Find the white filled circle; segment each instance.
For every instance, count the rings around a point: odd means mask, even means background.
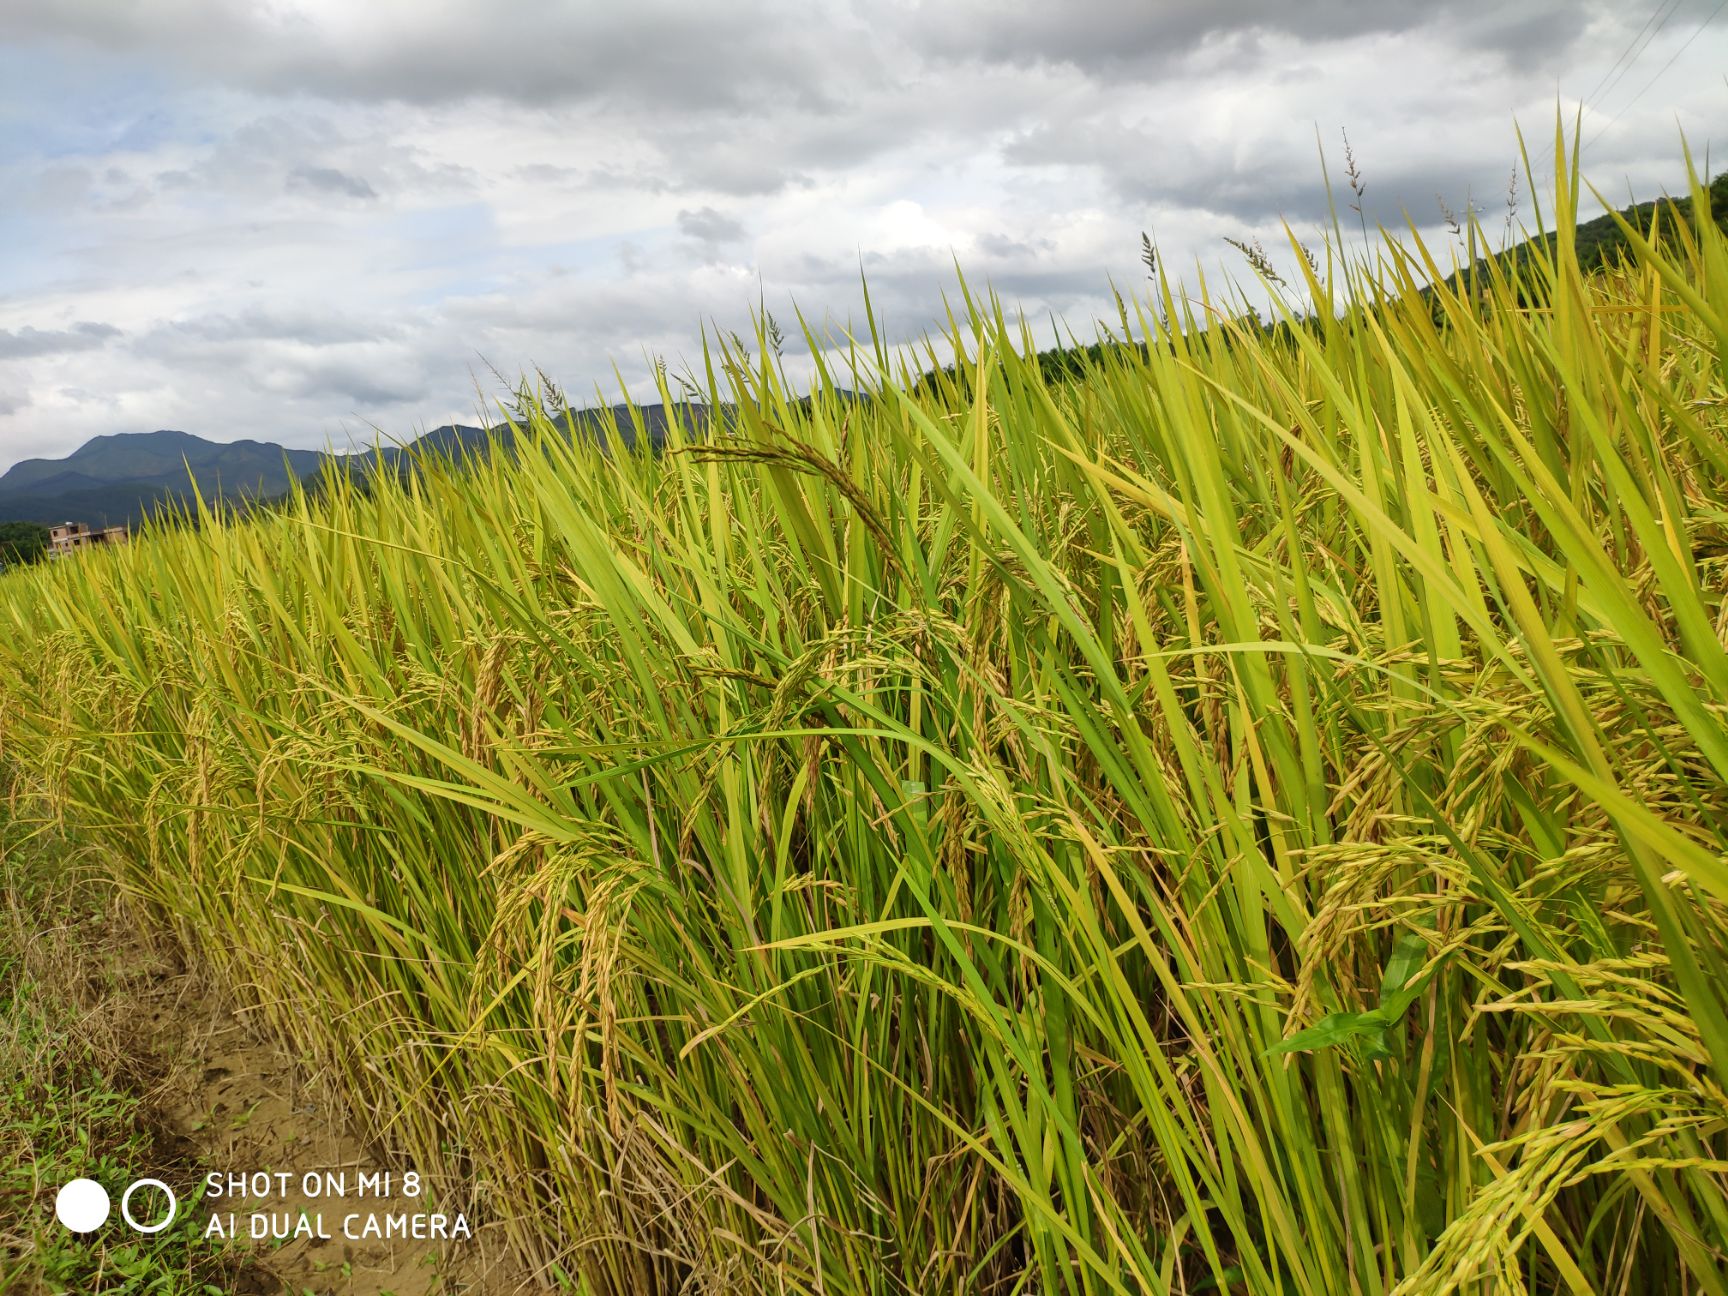
[[[136,1231],[145,1234],[154,1234],[168,1227],[174,1219],[177,1209],[177,1199],[171,1189],[161,1180],[146,1178],[135,1181],[125,1190],[121,1200],[121,1213],[127,1224]],[[139,1224],[130,1214],[129,1203],[131,1196],[138,1188],[153,1187],[161,1190],[168,1197],[168,1209],[163,1219],[152,1225]]]
[[[72,1232],[83,1234],[95,1231],[107,1220],[111,1207],[109,1195],[100,1183],[88,1178],[78,1178],[68,1182],[58,1190],[55,1202],[55,1213],[62,1225]]]

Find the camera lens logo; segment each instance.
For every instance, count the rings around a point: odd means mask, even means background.
[[[166,1184],[154,1178],[142,1178],[131,1183],[122,1195],[120,1206],[122,1218],[135,1232],[153,1234],[168,1228],[177,1213],[177,1197]],[[79,1178],[67,1182],[56,1194],[55,1209],[57,1219],[70,1231],[81,1234],[94,1232],[106,1222],[111,1212],[111,1201],[107,1192],[95,1179]],[[150,1188],[160,1191],[167,1199],[166,1213],[155,1222],[142,1222],[133,1215],[132,1199],[137,1190]]]
[[[70,1231],[81,1234],[93,1232],[107,1220],[110,1212],[110,1199],[105,1189],[93,1179],[79,1178],[68,1182],[57,1192],[55,1206],[57,1218]]]
[[[171,1224],[177,1211],[177,1199],[171,1189],[162,1181],[152,1178],[138,1179],[126,1189],[121,1200],[121,1213],[126,1223],[137,1232],[147,1234],[160,1232]],[[155,1188],[167,1197],[167,1212],[159,1221],[149,1224],[141,1223],[132,1216],[130,1202],[133,1195],[139,1188]]]

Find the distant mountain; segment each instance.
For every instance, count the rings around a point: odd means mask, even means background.
[[[178,430],[98,436],[62,460],[33,459],[15,464],[0,480],[0,491],[29,490],[59,493],[56,479],[82,479],[65,483],[73,489],[130,483],[177,486],[186,480],[188,464],[198,475],[206,474],[235,490],[281,490],[291,481],[317,469],[325,456],[321,452],[290,449],[249,439],[219,444]]]
[[[282,494],[292,483],[318,471],[328,456],[318,451],[298,450],[253,440],[217,443],[181,431],[164,431],[97,436],[62,460],[33,459],[20,462],[0,477],[0,519],[44,522],[79,521],[94,525],[134,524],[167,500],[189,497],[193,480],[207,498],[240,499]]]
[[[134,525],[163,506],[191,501],[193,482],[206,501],[264,500],[285,494],[293,482],[315,479],[327,464],[349,464],[360,473],[373,472],[380,462],[400,473],[435,460],[456,460],[486,452],[493,446],[511,450],[514,438],[509,423],[492,428],[450,424],[430,430],[404,446],[387,445],[352,456],[289,448],[255,440],[216,442],[177,430],[97,436],[63,459],[22,460],[0,477],[0,521],[83,522],[93,526]],[[559,422],[572,424],[577,435],[605,441],[615,424],[626,446],[637,440],[628,405],[574,412]],[[659,404],[638,408],[649,443],[657,447],[664,441],[670,413]],[[691,405],[677,407],[687,423],[705,425],[706,409]]]
[[[422,460],[431,455],[454,459],[484,451],[495,444],[507,450],[513,446],[514,436],[511,424],[505,423],[489,428],[460,425],[449,425],[426,432],[406,447],[409,456]],[[560,428],[572,428],[578,434],[603,442],[616,425],[626,446],[634,445],[635,433],[629,405],[619,404],[609,408],[576,410],[556,415],[554,420]],[[670,416],[665,405],[637,406],[649,443],[658,448],[664,442]],[[677,407],[686,422],[701,426],[705,423],[706,407],[682,404]]]

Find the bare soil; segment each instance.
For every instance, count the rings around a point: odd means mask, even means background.
[[[124,972],[90,970],[81,982],[88,1009],[109,1019],[116,1037],[134,1054],[127,1060],[132,1074],[156,1077],[144,1094],[144,1105],[174,1163],[197,1170],[191,1181],[170,1184],[202,1227],[213,1214],[233,1223],[237,1246],[289,1296],[506,1296],[547,1290],[504,1257],[501,1230],[485,1220],[468,1220],[473,1237],[458,1241],[345,1237],[343,1218],[355,1214],[354,1229],[364,1229],[366,1218],[431,1212],[425,1199],[402,1192],[404,1166],[366,1146],[299,1062],[233,1010],[208,982],[179,965],[175,956],[122,929],[106,962]],[[273,1182],[267,1198],[227,1197],[187,1201],[205,1175],[289,1172],[288,1192]],[[309,1172],[346,1175],[345,1196],[306,1196],[301,1180]],[[391,1174],[390,1195],[356,1195],[358,1174]],[[262,1238],[252,1237],[254,1214],[266,1217]],[[302,1235],[279,1241],[273,1233],[293,1233],[297,1224]]]

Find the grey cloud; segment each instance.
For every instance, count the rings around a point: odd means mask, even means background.
[[[1052,246],[1050,240],[1043,238],[1034,238],[1030,240],[1017,239],[1001,233],[990,232],[976,236],[975,242],[979,250],[990,256],[1007,258],[1016,257],[1029,261],[1037,259],[1041,253],[1049,250]]]
[[[703,244],[711,246],[740,242],[745,236],[745,229],[741,222],[711,207],[706,206],[695,210],[681,209],[677,214],[677,226],[682,234]]]
[[[411,331],[399,322],[344,316],[307,307],[257,305],[232,314],[205,313],[159,323],[140,335],[126,353],[127,360],[173,376],[173,386],[182,391],[212,393],[199,403],[214,408],[270,408],[274,419],[305,418],[345,409],[375,409],[420,397],[437,386],[438,375],[432,372],[425,325]]]
[[[0,360],[20,359],[96,349],[122,334],[120,330],[108,324],[92,322],[81,322],[66,330],[39,330],[31,325],[15,331],[0,329]]]
[[[1118,0],[1071,0],[1059,6],[1032,0],[945,0],[917,8],[909,23],[913,44],[955,60],[979,59],[1023,66],[1064,62],[1109,76],[1133,67],[1147,73],[1206,45],[1257,32],[1275,32],[1310,41],[1403,32],[1433,26],[1476,48],[1518,57],[1542,48],[1558,53],[1582,32],[1578,0],[1527,0],[1512,16],[1503,0],[1313,0],[1297,5],[1284,0],[1168,0],[1157,5],[1128,4]]]
[[[1572,52],[1592,11],[1624,24],[1629,13],[1625,6],[1582,5],[1572,0],[1534,0],[1516,5],[1484,4],[1456,28],[1454,34],[1465,48],[1486,51],[1510,60],[1525,62],[1535,58],[1550,66]],[[1636,21],[1626,29],[1626,36],[1631,37]]]
[[[151,330],[141,343],[142,349],[159,353],[181,351],[188,342],[201,346],[210,343],[286,342],[314,348],[373,342],[399,336],[399,326],[376,320],[360,321],[323,312],[253,306],[234,314],[207,314],[162,323]]]
[[[1145,180],[1123,186],[1124,192],[1146,200],[1178,205],[1257,225],[1287,220],[1298,235],[1306,238],[1307,227],[1329,223],[1334,210],[1349,225],[1357,224],[1356,199],[1334,168],[1330,201],[1315,164],[1305,176],[1298,168],[1279,175],[1240,170],[1174,183]],[[1472,201],[1485,224],[1495,222],[1504,208],[1509,176],[1509,159],[1402,158],[1363,164],[1367,185],[1360,204],[1370,228],[1380,223],[1396,231],[1412,220],[1418,227],[1431,226],[1442,218],[1438,198],[1460,215]]]
[[[480,97],[531,104],[583,102],[610,98],[652,105],[669,113],[724,108],[768,112],[790,107],[806,113],[831,110],[828,67],[820,44],[839,24],[811,23],[807,10],[789,0],[761,0],[746,6],[686,6],[670,0],[640,0],[625,9],[567,5],[548,0],[495,0],[487,5],[418,7],[409,16],[390,5],[356,7],[357,20],[332,31],[283,6],[257,6],[237,0],[185,0],[169,9],[143,9],[131,0],[87,0],[73,7],[58,0],[7,0],[7,33],[14,39],[34,37],[132,53],[145,52],[185,76],[269,92],[310,92],[332,98],[437,103]],[[850,52],[854,65],[870,56],[860,45]]]
[[[884,82],[911,60],[1002,62],[1016,67],[1064,62],[1105,75],[1156,67],[1235,34],[1270,30],[1313,41],[1435,27],[1459,44],[1509,57],[1558,52],[1583,31],[1577,0],[1333,0],[1230,0],[1163,0],[1158,5],[1111,0],[935,0],[892,8],[859,4],[813,9],[790,0],[757,0],[722,6],[643,0],[626,7],[574,6],[550,0],[494,0],[486,5],[417,7],[406,22],[396,5],[364,6],[339,32],[285,6],[248,4],[240,0],[183,0],[171,7],[143,7],[130,0],[7,0],[8,34],[150,55],[185,76],[269,92],[309,92],[332,98],[437,103],[481,97],[530,104],[607,102],[673,117],[699,109],[770,118],[792,107],[803,115],[835,116],[845,107],[845,86]],[[1588,12],[1607,12],[1604,0],[1595,0]]]
[[[653,123],[648,137],[663,163],[653,172],[612,170],[606,178],[661,192],[715,192],[738,198],[758,198],[811,187],[819,174],[838,174],[940,137],[948,141],[977,141],[1000,129],[1026,91],[1024,74],[975,68],[963,77],[888,75],[868,81],[858,77],[845,110],[826,115],[789,113],[731,117],[722,126],[703,118],[673,117]],[[837,71],[836,76],[858,75],[854,69]]]
[[[753,138],[704,139],[700,131],[684,126],[673,125],[656,132],[658,150],[666,161],[657,168],[599,165],[580,173],[584,187],[635,191],[653,194],[684,193],[719,193],[735,198],[761,198],[813,183],[812,178],[795,160],[809,151],[786,138]],[[839,156],[817,159],[827,166],[842,166],[853,159]]]
[[[178,166],[156,172],[150,182],[155,191],[186,201],[208,196],[245,198],[262,204],[281,194],[373,202],[384,196],[470,195],[479,186],[479,173],[467,165],[433,156],[358,110],[315,109],[294,102],[260,109],[250,102],[243,111],[211,122],[195,153]]]
[[[644,169],[631,169],[608,165],[602,165],[575,172],[574,177],[583,187],[592,189],[631,190],[647,193],[660,194],[672,192],[676,186],[667,175]]]
[[[898,256],[866,257],[866,267],[873,308],[880,305],[899,326],[894,340],[904,340],[938,327],[928,306],[936,291],[950,286],[955,267],[946,250],[921,249]],[[1052,310],[1065,315],[1088,302],[1100,300],[1108,279],[1100,267],[1087,261],[1072,261],[1040,268],[1027,266],[993,269],[987,286],[1009,305],[1028,304],[1033,315]],[[1078,328],[1084,328],[1084,318],[1070,320]],[[981,285],[968,276],[968,285],[977,290]]]
[[[663,269],[643,267],[634,280],[597,282],[585,287],[581,310],[572,312],[570,298],[564,293],[536,293],[513,285],[510,292],[463,298],[446,303],[443,313],[447,324],[457,337],[545,336],[554,335],[580,338],[592,345],[616,344],[624,347],[632,337],[652,333],[677,321],[687,325],[698,317],[705,303],[687,284],[681,299],[664,300],[652,285],[663,284],[669,288],[676,278]],[[507,348],[493,346],[501,354]]]
[[[808,174],[791,166],[784,154],[737,139],[716,140],[706,147],[675,151],[672,187],[681,191],[710,190],[736,197],[757,197],[773,195],[789,187],[808,187],[813,181]]]
[[[1318,117],[1338,187],[1338,122],[1349,126],[1368,179],[1368,222],[1438,224],[1435,190],[1460,210],[1471,190],[1497,231],[1517,111],[1538,140],[1557,76],[1596,78],[1646,15],[1620,16],[1602,0],[1244,3],[978,0],[880,6],[747,0],[729,8],[656,0],[582,10],[564,0],[381,0],[325,24],[326,4],[188,0],[148,8],[130,0],[3,0],[7,42],[43,56],[64,101],[13,109],[43,125],[41,156],[2,165],[10,192],[34,195],[39,175],[76,200],[83,166],[96,181],[59,223],[33,216],[31,249],[49,272],[11,284],[4,385],[35,398],[28,415],[0,421],[0,467],[37,424],[55,426],[59,452],[126,419],[199,430],[238,414],[258,436],[315,445],[354,412],[396,434],[471,406],[477,352],[508,373],[535,360],[584,400],[595,378],[648,372],[641,352],[697,356],[704,319],[744,332],[760,291],[791,334],[794,298],[813,320],[863,325],[860,266],[891,341],[923,334],[953,287],[954,256],[1045,328],[1044,312],[1064,312],[1082,338],[1109,307],[1107,279],[1140,284],[1138,229],[1158,236],[1173,278],[1201,261],[1243,269],[1222,236],[1259,237],[1282,267],[1277,217],[1308,239],[1327,202],[1309,121]],[[1718,119],[1720,86],[1698,88],[1723,45],[1720,25],[1604,141],[1595,175],[1606,191],[1625,164],[1645,195],[1676,176],[1673,117],[1682,109],[1699,152]],[[1707,12],[1690,5],[1605,111],[1611,115]],[[149,86],[119,122],[90,91],[96,71]],[[148,208],[119,220],[106,191],[132,184]],[[105,399],[85,404],[70,390],[99,368]],[[57,122],[77,118],[77,148],[56,152]],[[76,325],[76,316],[114,318],[126,338]],[[107,344],[99,365],[51,354]],[[1587,20],[1589,50],[1566,55]]]
[[[392,375],[381,372],[366,360],[337,360],[309,365],[295,373],[287,386],[295,396],[319,398],[327,406],[331,396],[346,398],[363,407],[392,405],[422,397],[426,393],[428,375],[415,365],[403,366],[407,371]]]
[[[541,162],[537,162],[516,167],[513,175],[534,184],[546,184],[550,185],[575,183],[585,178],[585,173],[577,168]]]
[[[358,342],[303,350],[290,341],[253,340],[234,345],[210,344],[188,336],[158,336],[135,350],[136,358],[153,362],[176,375],[177,384],[195,389],[199,385],[223,392],[222,407],[262,407],[285,399],[326,413],[343,408],[374,408],[414,400],[439,385],[422,337],[414,339],[420,346],[413,351],[393,343]]]
[[[72,208],[85,200],[92,190],[93,178],[88,169],[78,166],[50,166],[42,171],[37,178],[34,197],[38,203],[50,208]]]
[[[296,190],[340,195],[361,200],[375,200],[378,194],[364,178],[354,176],[334,168],[301,165],[288,172],[287,187],[291,190]]]
[[[1129,123],[1104,117],[1066,121],[1052,120],[1014,136],[1003,148],[1004,159],[1017,165],[1090,169],[1124,209],[1198,212],[1256,225],[1286,219],[1297,225],[1330,221],[1331,203],[1354,221],[1348,207],[1354,200],[1343,174],[1343,138],[1336,128],[1324,132],[1305,149],[1236,151],[1223,142],[1195,134],[1179,135],[1158,118]],[[1368,184],[1363,205],[1368,222],[1402,226],[1406,212],[1421,225],[1437,221],[1436,193],[1459,212],[1471,198],[1484,210],[1504,203],[1511,167],[1517,159],[1515,137],[1472,131],[1444,139],[1414,127],[1352,136],[1355,156]],[[1416,143],[1388,150],[1386,142],[1401,135]],[[1325,178],[1329,169],[1333,192],[1329,198]]]

